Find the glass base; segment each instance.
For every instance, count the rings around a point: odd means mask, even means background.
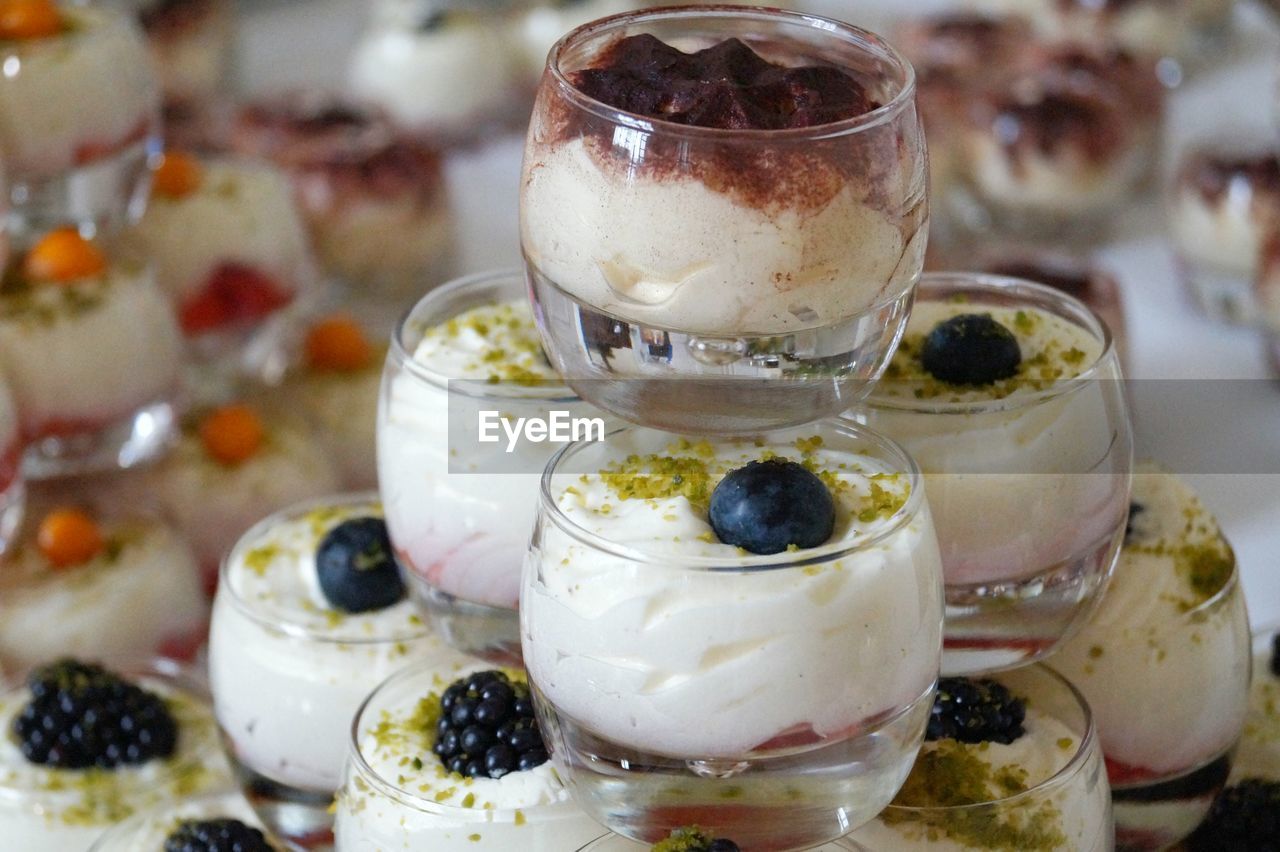
[[[1173,777],[1135,784],[1112,784],[1112,793],[1117,849],[1121,852],[1154,852],[1168,848],[1191,834],[1207,815],[1216,797],[1225,786],[1231,771],[1231,756],[1229,751],[1203,766]]]
[[[556,366],[574,391],[591,403],[630,422],[669,431],[703,434],[737,434],[800,425],[844,411],[865,397],[880,376],[905,326],[914,295],[914,287],[892,300],[838,324],[775,335],[750,335],[722,338],[636,324],[579,302],[531,267],[528,271],[535,311]]]
[[[113,234],[139,219],[145,210],[149,185],[147,163],[149,155],[161,152],[161,139],[155,136],[131,144],[112,154],[54,176],[32,181],[24,181],[15,177],[10,188],[11,209],[9,214],[11,231],[20,237],[37,235],[53,228],[74,224],[95,234]]]
[[[246,799],[266,828],[298,849],[314,852],[331,852],[334,847],[332,804],[334,793],[299,789],[281,784],[256,772],[236,759],[234,746],[223,732],[224,746],[237,781]]]
[[[617,833],[647,843],[658,842],[679,826],[698,825],[714,836],[731,837],[745,849],[800,850],[831,841],[870,821],[888,804],[904,782],[916,755],[933,702],[932,688],[899,713],[843,739],[808,748],[754,754],[741,760],[686,760],[641,753],[625,745],[598,737],[571,719],[554,713],[544,696],[538,694],[539,719],[559,771],[567,779],[574,798],[587,814]]]
[[[31,481],[128,469],[155,459],[169,447],[176,430],[177,416],[174,404],[166,400],[150,403],[116,421],[103,425],[97,431],[45,437],[31,442],[26,449],[22,463],[23,474]]]
[[[1247,276],[1222,270],[1217,270],[1181,260],[1179,264],[1179,271],[1187,291],[1196,307],[1208,317],[1216,321],[1239,325],[1256,325],[1260,313],[1255,300],[1253,285]]]
[[[503,666],[522,667],[522,660],[518,614],[516,610],[480,604],[464,600],[439,590],[413,571],[405,571],[411,596],[446,642],[457,650]]]
[[[1082,555],[1029,578],[997,584],[947,585],[942,673],[947,676],[973,674],[1023,666],[1047,656],[1060,645],[1091,612],[1116,561],[1123,538],[1122,529],[1108,539],[1089,548]]]

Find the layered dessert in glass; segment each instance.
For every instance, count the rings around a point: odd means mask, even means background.
[[[138,814],[110,829],[90,848],[89,852],[168,852],[173,846],[183,850],[232,849],[236,852],[294,852],[291,848],[265,834],[255,814],[240,795],[225,794],[217,796],[196,797]]]
[[[931,704],[941,642],[941,563],[919,472],[897,445],[853,424],[825,421],[750,439],[695,439],[630,426],[611,433],[604,442],[575,442],[554,457],[545,474],[520,605],[524,658],[555,763],[586,811],[619,834],[652,843],[691,823],[750,848],[802,849],[834,839],[872,818],[892,798],[911,767]]]
[[[48,662],[28,675],[25,684],[0,695],[0,803],[0,827],[7,847],[24,852],[63,852],[86,849],[110,827],[136,813],[223,788],[230,782],[219,751],[215,724],[200,680],[166,660],[107,669],[69,659]]]
[[[850,836],[869,852],[978,852],[1024,852],[1058,850],[1076,852],[1110,852],[1114,847],[1111,805],[1095,724],[1083,695],[1049,667],[1033,666],[982,679],[942,678],[924,746],[902,790],[876,820]]]
[[[947,586],[946,673],[967,673],[1017,665],[1049,654],[1089,612],[1102,591],[1121,548],[1129,501],[1132,437],[1118,360],[1109,331],[1085,305],[1057,290],[1017,279],[969,273],[927,273],[922,280],[908,329],[884,379],[853,416],[900,442],[922,467],[941,548]]]
[[[144,659],[155,655],[190,660],[204,641],[208,620],[207,604],[192,549],[170,526],[155,518],[137,514],[109,517],[74,506],[58,506],[39,516],[0,570],[0,659],[10,671],[22,671],[63,655],[97,659]]]
[[[1168,220],[1184,281],[1200,309],[1214,318],[1251,325],[1257,321],[1259,310],[1252,290],[1264,259],[1263,251],[1268,236],[1280,222],[1280,162],[1271,144],[1251,146],[1222,142],[1191,149],[1181,161],[1169,200]]]
[[[245,793],[266,824],[280,835],[309,845],[331,839],[331,802],[342,781],[348,730],[360,704],[383,679],[409,664],[429,662],[439,668],[460,667],[465,661],[431,633],[408,598],[386,534],[380,503],[371,495],[348,495],[301,504],[265,518],[242,537],[225,561],[210,632],[209,665],[217,716],[226,747]]]
[[[454,258],[454,226],[439,148],[394,126],[383,112],[318,93],[292,93],[246,104],[238,113],[231,137],[231,148],[242,155],[268,158],[291,176],[299,208],[307,223],[319,262],[347,285],[354,297],[395,298],[397,313],[404,308],[402,302],[451,277]]]
[[[512,446],[504,435],[493,443],[481,443],[480,420],[484,412],[503,415],[509,423],[522,417],[548,420],[558,411],[571,418],[593,418],[601,415],[566,388],[543,355],[521,274],[513,270],[466,277],[431,292],[409,312],[391,341],[378,408],[377,449],[380,488],[393,541],[415,594],[449,641],[463,650],[508,662],[519,660],[520,644],[516,618],[521,572],[537,502],[539,476],[558,445],[521,440]]]
[[[1113,794],[1118,844],[1127,849],[1165,849],[1187,836],[1204,817],[1230,772],[1230,752],[1241,733],[1248,700],[1250,657],[1249,625],[1233,552],[1214,519],[1187,484],[1155,464],[1143,463],[1135,470],[1129,526],[1120,560],[1100,607],[1053,657],[1053,665],[1078,685],[1094,712]],[[1169,695],[1194,690],[1196,701],[1169,702]]]
[[[147,461],[163,450],[171,436],[174,416],[171,402],[179,385],[180,339],[171,310],[148,267],[128,256],[111,256],[70,228],[60,228],[44,235],[11,262],[0,285],[0,356],[18,411],[22,434],[27,446],[24,463],[28,476],[39,478],[128,467]],[[110,369],[104,369],[103,353],[110,353]]]
[[[51,0],[23,1],[0,25],[0,62],[6,70],[0,78],[0,147],[5,163],[15,223],[34,233],[72,221],[110,230],[136,217],[144,205],[147,147],[158,143],[160,92],[141,32],[127,14],[106,4],[56,3]]]
[[[338,797],[335,831],[337,847],[345,852],[379,852],[393,848],[410,852],[511,852],[559,852],[580,847],[602,830],[571,798],[549,761],[523,673],[512,670],[488,670],[485,663],[474,659],[463,668],[419,665],[393,676],[368,697],[351,726],[350,750],[344,786]]]
[[[214,355],[241,344],[283,310],[316,295],[320,284],[310,251],[306,231],[295,206],[289,181],[282,173],[267,164],[232,160],[201,161],[185,153],[170,151],[159,160],[154,172],[152,197],[146,213],[131,234],[131,242],[154,262],[158,281],[175,306],[182,330],[200,354]]]
[[[840,410],[877,378],[902,326],[923,260],[927,217],[924,140],[914,103],[914,76],[907,61],[877,36],[845,24],[775,10],[689,7],[616,16],[580,28],[562,39],[550,53],[527,136],[520,199],[522,249],[542,334],[551,361],[582,397],[631,421],[675,431],[732,433],[808,421]]]

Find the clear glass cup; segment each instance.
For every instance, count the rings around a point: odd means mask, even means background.
[[[814,549],[756,557],[714,541],[714,533],[693,535],[686,498],[626,502],[635,508],[614,536],[636,536],[624,544],[582,525],[591,514],[568,513],[560,500],[583,499],[612,515],[612,499],[594,473],[630,457],[669,453],[676,436],[634,426],[614,431],[604,442],[574,442],[554,456],[546,472],[520,600],[524,656],[544,737],[557,767],[584,809],[617,833],[652,843],[691,823],[751,848],[800,849],[835,839],[872,817],[893,797],[914,759],[932,703],[940,643],[940,561],[920,473],[899,446],[855,424],[827,421],[711,447],[733,458],[820,444],[822,466],[859,472],[831,474],[858,495],[863,471],[906,479],[904,502],[844,522],[843,531]],[[644,533],[646,521],[682,523],[673,539]]]
[[[1071,684],[1052,669],[1042,666],[1031,666],[993,676],[1028,705],[1067,730],[1070,756],[1058,772],[1020,792],[990,801],[942,806],[907,806],[895,803],[886,808],[876,821],[853,833],[850,838],[870,852],[910,852],[934,849],[941,851],[978,849],[1019,850],[1032,848],[1065,852],[1110,852],[1114,847],[1111,803],[1102,753],[1093,716],[1085,699]],[[1059,742],[1040,743],[1041,750],[1061,750]],[[958,790],[946,789],[943,794],[955,795]]]
[[[230,789],[230,778],[219,748],[206,682],[193,671],[166,659],[110,664],[108,668],[168,698],[179,728],[177,751],[168,759],[110,770],[69,770],[35,766],[25,761],[16,742],[7,737],[0,741],[0,824],[6,847],[24,852],[57,852],[90,847],[108,828],[136,813],[177,802],[188,797]],[[24,686],[0,696],[0,726],[8,733],[14,716],[30,696]]]
[[[354,714],[368,694],[388,676],[418,661],[454,660],[455,655],[434,637],[407,601],[372,613],[345,616],[312,604],[306,568],[314,553],[288,550],[300,540],[290,529],[314,525],[316,545],[323,532],[337,524],[335,511],[354,518],[382,514],[375,494],[325,498],[297,505],[271,515],[245,533],[225,559],[212,615],[208,656],[214,703],[223,742],[243,791],[265,824],[279,835],[306,846],[331,842],[332,815],[330,807],[341,782],[346,753],[345,736]],[[272,559],[295,559],[296,563],[269,568],[286,573],[274,584],[262,583]]]
[[[377,446],[379,482],[391,537],[416,598],[452,646],[507,664],[521,659],[517,614],[521,571],[536,508],[539,477],[557,444],[521,441],[511,454],[505,442],[484,445],[478,441],[479,417],[483,411],[498,411],[510,417],[549,418],[556,411],[589,418],[602,415],[561,384],[490,383],[485,378],[465,379],[447,375],[413,357],[425,331],[475,307],[524,299],[526,290],[521,272],[510,270],[468,276],[434,290],[409,311],[391,339],[378,407]]]
[[[1234,557],[1226,547],[1230,559],[1229,576],[1217,593],[1180,612],[1145,600],[1157,590],[1145,582],[1140,589],[1125,582],[1127,572],[1139,570],[1122,560],[1098,611],[1053,657],[1052,663],[1080,689],[1091,705],[1105,756],[1115,809],[1117,846],[1129,850],[1162,850],[1188,836],[1204,818],[1231,770],[1232,750],[1243,728],[1248,699],[1251,654],[1248,617]],[[1184,694],[1194,689],[1196,701],[1170,702],[1169,695]],[[1171,476],[1142,468],[1141,478]]]
[[[73,221],[91,231],[112,232],[140,216],[145,206],[149,177],[146,167],[148,152],[158,151],[160,127],[160,92],[142,35],[129,14],[106,5],[62,2],[57,7],[67,25],[61,34],[45,38],[6,41],[0,49],[0,147],[9,177],[10,221],[17,232],[38,232]]]
[[[1247,778],[1258,778],[1280,782],[1280,665],[1277,638],[1280,634],[1280,623],[1273,623],[1256,629],[1252,639],[1253,660],[1249,704],[1242,738],[1235,755],[1231,781],[1236,783]]]
[[[401,767],[418,756],[424,761],[439,761],[431,751],[432,729],[423,726],[420,738],[385,733],[400,720],[413,716],[424,700],[437,700],[453,675],[432,666],[416,666],[391,677],[366,699],[351,726],[344,786],[338,797],[334,832],[340,852],[380,852],[391,849],[409,852],[526,852],[560,852],[577,848],[599,834],[602,828],[567,796],[552,773],[547,785],[519,777],[531,773],[514,773],[499,779],[466,779],[439,771],[439,784],[421,786],[404,778]]]
[[[649,844],[640,843],[615,834],[610,834],[598,838],[580,849],[576,852],[647,852],[653,847]],[[867,852],[864,848],[850,839],[846,838],[812,848],[811,852]]]
[[[539,324],[551,360],[581,397],[634,423],[677,431],[732,434],[811,421],[843,410],[879,376],[904,324],[922,265],[927,232],[926,159],[911,66],[880,37],[846,24],[769,8],[688,7],[645,11],[606,18],[573,31],[553,47],[538,93],[526,143],[520,205],[522,249]],[[737,37],[777,64],[825,63],[841,67],[861,82],[880,107],[861,116],[808,128],[781,130],[723,130],[655,120],[609,107],[575,89],[571,78],[616,39],[646,33],[688,51]]]
[[[978,391],[956,401],[948,394],[931,396],[909,381],[886,379],[851,415],[866,425],[902,443],[920,465],[938,532],[946,578],[947,616],[943,673],[959,674],[1020,665],[1050,654],[1091,611],[1119,554],[1128,512],[1132,458],[1132,433],[1119,363],[1109,330],[1087,306],[1057,290],[1017,279],[971,273],[927,273],[921,281],[915,305],[964,300],[967,314],[989,308],[1036,310],[1063,320],[1101,352],[1074,377],[1041,385],[1020,383],[1015,393],[995,399]]]

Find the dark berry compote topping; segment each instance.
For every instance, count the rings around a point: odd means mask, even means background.
[[[721,129],[772,130],[809,127],[850,119],[867,113],[881,106],[854,76],[832,65],[781,66],[768,61],[739,39],[731,38],[689,55],[648,34],[622,38],[607,48],[591,67],[570,74],[571,83],[581,92],[612,107],[656,119],[686,125]]]

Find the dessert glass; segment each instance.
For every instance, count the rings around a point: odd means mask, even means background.
[[[854,832],[850,837],[869,852],[899,852],[991,849],[1002,850],[1050,849],[1077,852],[1110,852],[1114,847],[1111,806],[1102,753],[1091,711],[1084,697],[1064,678],[1045,666],[1033,666],[997,675],[993,678],[1027,701],[1027,705],[1067,729],[1069,734],[1063,742],[1042,743],[1048,749],[1071,748],[1069,759],[1055,774],[1023,791],[983,803],[924,806],[889,805],[874,823]],[[936,791],[943,796],[957,795],[959,790],[947,789]]]
[[[346,731],[365,696],[390,675],[415,662],[432,659],[444,665],[457,657],[433,636],[406,600],[373,613],[347,615],[313,602],[312,579],[301,576],[314,564],[314,548],[325,533],[344,518],[382,515],[375,494],[323,499],[296,505],[265,518],[243,535],[224,561],[210,632],[209,668],[222,740],[244,793],[265,824],[280,835],[307,847],[331,841],[333,799],[342,782]]]
[[[517,610],[521,572],[537,502],[539,477],[556,444],[521,441],[513,454],[505,452],[506,443],[478,443],[478,419],[481,411],[499,411],[509,416],[548,419],[558,410],[572,417],[595,417],[598,413],[557,380],[536,383],[490,382],[482,375],[463,378],[413,357],[428,329],[445,324],[466,310],[525,298],[524,278],[517,270],[478,274],[452,282],[429,293],[408,313],[392,337],[378,407],[377,444],[379,482],[391,538],[415,596],[449,642],[460,650],[508,663],[521,659]]]
[[[521,237],[531,295],[550,359],[582,398],[635,423],[676,431],[729,433],[798,424],[846,409],[879,376],[905,323],[914,286],[922,267],[927,230],[926,159],[911,65],[879,37],[843,23],[771,9],[714,6],[644,11],[607,18],[574,30],[553,47],[541,82],[526,142],[520,203]],[[854,76],[881,107],[844,121],[786,130],[729,130],[670,123],[611,108],[579,92],[570,79],[619,38],[644,33],[686,50],[736,37],[776,64],[827,63]]]
[[[601,827],[570,799],[546,764],[530,772],[542,777],[510,787],[503,781],[520,781],[518,772],[494,781],[451,776],[439,766],[439,784],[418,785],[401,779],[401,763],[421,755],[438,760],[431,752],[431,729],[423,727],[421,742],[402,741],[390,723],[395,717],[408,714],[431,694],[442,692],[452,677],[431,666],[416,666],[391,677],[366,699],[352,724],[344,786],[338,797],[335,830],[337,846],[343,852],[379,852],[395,848],[417,852],[559,852],[574,849],[600,834]]]
[[[584,809],[615,832],[652,843],[691,823],[752,848],[799,849],[830,841],[872,818],[895,794],[916,755],[933,699],[940,645],[940,563],[920,473],[903,449],[865,428],[836,421],[824,421],[750,440],[682,443],[669,434],[631,426],[613,432],[602,442],[576,442],[556,453],[543,476],[539,511],[526,565],[520,609],[524,654],[541,728],[557,768]],[[598,471],[684,446],[701,457],[734,461],[819,447],[804,458],[818,462],[852,495],[877,494],[879,476],[910,489],[879,509],[850,510],[833,539],[815,548],[758,557],[718,542],[684,496],[647,500],[621,498],[616,508]],[[648,471],[626,479],[627,483],[686,481]],[[607,533],[589,529],[607,515],[620,519]]]
[[[1052,288],[1016,279],[969,273],[929,273],[923,277],[916,299],[917,312],[964,304],[964,314],[990,308],[1048,315],[1101,354],[1081,364],[1074,378],[1044,381],[1029,373],[1001,398],[960,385],[938,394],[928,394],[928,383],[887,377],[852,415],[870,427],[901,442],[925,472],[925,485],[937,528],[946,580],[947,614],[943,673],[958,674],[1017,666],[1051,653],[1092,610],[1116,561],[1123,538],[1129,502],[1132,436],[1118,358],[1108,328],[1084,304]]]
[[[73,221],[99,231],[112,231],[141,215],[146,201],[148,152],[159,150],[160,92],[142,35],[127,13],[104,4],[66,3],[57,4],[65,26],[60,34],[44,38],[6,41],[0,48],[0,145],[9,179],[10,219],[17,231],[38,232]]]

